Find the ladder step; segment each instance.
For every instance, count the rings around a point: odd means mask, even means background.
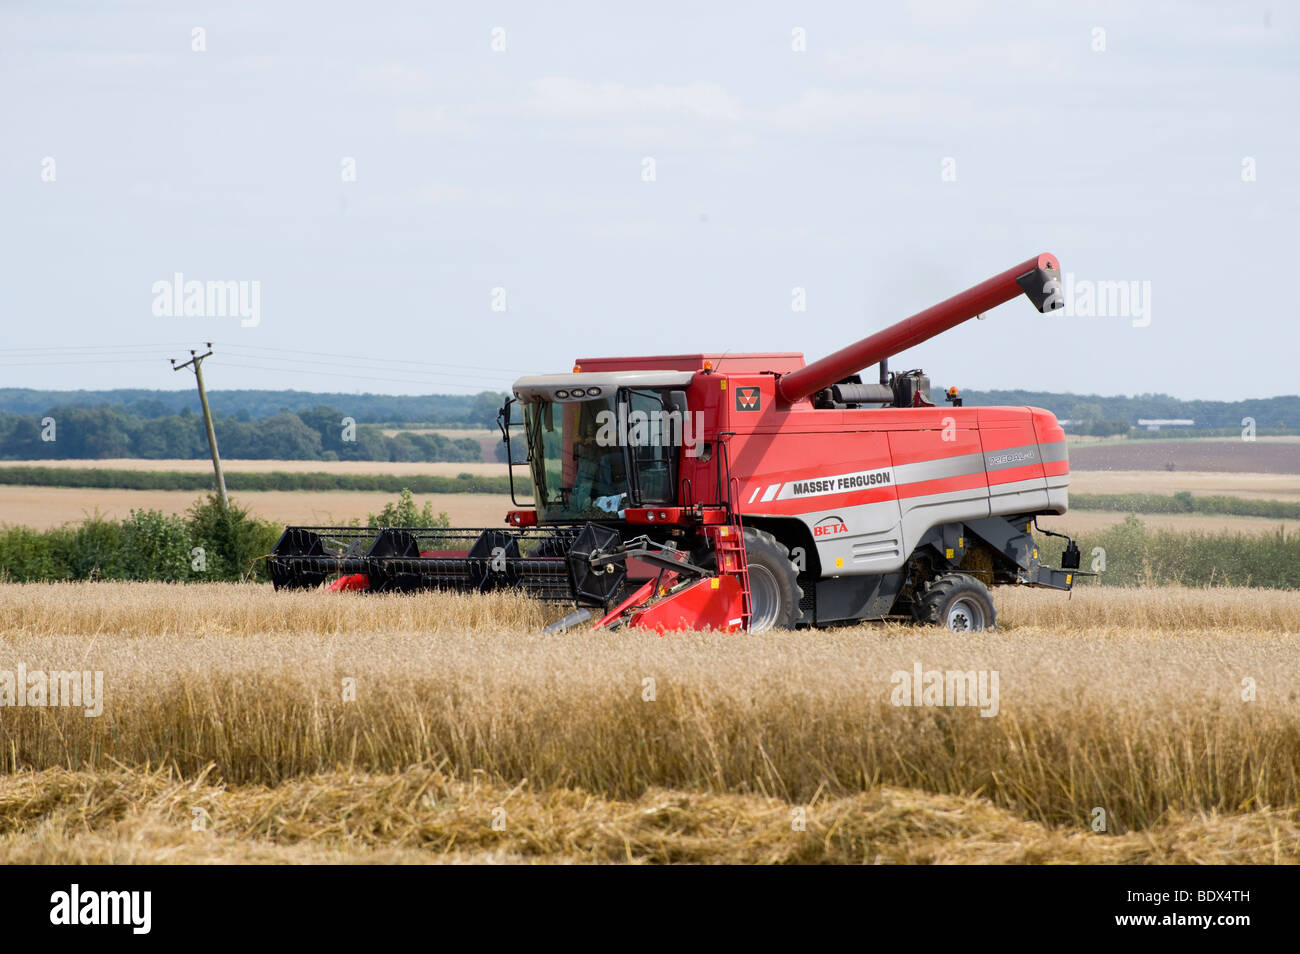
[[[718,537],[720,552],[736,556],[735,571],[741,585],[743,628],[748,631],[753,621],[752,598],[748,569],[747,554],[744,541],[744,529],[738,508],[734,502],[739,500],[740,483],[739,478],[732,477],[729,486],[729,499],[733,502],[729,509],[731,521],[727,529],[733,530],[734,534],[723,532]],[[724,561],[720,554],[718,563],[721,568]]]

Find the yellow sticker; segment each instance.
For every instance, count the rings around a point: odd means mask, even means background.
[[[843,568],[843,558],[836,558],[836,568]]]
[[[727,379],[720,379],[720,390],[727,390]]]
[[[711,589],[718,589],[720,584],[720,578],[714,576],[711,580]]]
[[[1034,559],[1038,559],[1038,549],[1035,547],[1033,550],[1033,557]]]
[[[1072,581],[1072,574],[1067,574],[1066,579],[1066,581],[1067,585],[1071,585]]]
[[[945,555],[947,559],[952,559],[954,556],[954,550],[951,548],[947,548],[945,551]]]
[[[958,547],[960,548],[964,548],[964,538],[959,538],[958,543]]]

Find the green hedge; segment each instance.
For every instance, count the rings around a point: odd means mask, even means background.
[[[1300,502],[1253,499],[1213,495],[1194,495],[1189,492],[1181,492],[1173,495],[1143,494],[1138,493],[1109,495],[1071,493],[1069,499],[1071,509],[1150,514],[1168,514],[1191,513],[1248,516],[1300,520]]]
[[[1148,528],[1132,513],[1121,522],[1103,530],[1077,536],[1082,553],[1081,570],[1091,570],[1100,551],[1104,551],[1105,569],[1098,578],[1084,578],[1085,582],[1124,586],[1178,584],[1191,586],[1226,585],[1289,589],[1300,588],[1300,531],[1287,532],[1283,526],[1273,533],[1259,534],[1191,532]],[[1054,565],[1058,565],[1064,542],[1056,538],[1039,536],[1040,549]]]
[[[112,521],[96,516],[77,524],[40,531],[22,526],[0,526],[0,582],[28,582],[99,579],[122,580],[193,581],[269,580],[265,558],[283,532],[284,524],[252,517],[247,510],[234,504],[223,510],[215,494],[196,502],[184,517],[155,511],[132,510],[128,520]],[[368,516],[368,526],[449,527],[447,513],[434,513],[430,501],[418,508],[409,489],[401,488],[399,500]]]
[[[404,476],[336,474],[319,472],[297,473],[276,471],[265,473],[234,472],[225,474],[228,491],[331,491],[336,490],[396,493],[405,488],[419,494],[448,493],[509,494],[508,477],[482,476],[462,473],[454,477],[427,475],[408,475]],[[215,480],[212,473],[29,466],[0,466],[0,485],[8,485],[145,490],[211,491]],[[522,496],[529,488],[526,475],[515,486]]]
[[[280,524],[254,518],[244,509],[233,505],[227,512],[214,496],[196,503],[184,517],[156,511],[132,510],[130,518],[117,522],[94,516],[78,524],[39,531],[21,526],[0,527],[0,580],[15,582],[105,579],[117,580],[212,581],[268,578],[262,556],[268,553],[284,529]]]
[[[0,580],[17,582],[92,579],[202,581],[267,578],[264,557],[284,530],[281,524],[257,519],[236,506],[224,513],[212,496],[198,503],[183,517],[152,511],[133,511],[129,519],[118,522],[95,517],[78,524],[42,531],[19,526],[0,528]],[[1227,585],[1300,589],[1300,532],[1254,535],[1152,530],[1131,514],[1115,526],[1077,538],[1083,557],[1082,569],[1089,570],[1103,550],[1106,567],[1099,578],[1083,578],[1086,584],[1119,585]],[[418,510],[409,491],[403,491],[399,501],[370,516],[368,525],[448,526],[446,514],[434,514],[428,503]],[[1048,561],[1058,566],[1063,541],[1040,535],[1039,546]],[[195,548],[202,548],[202,566],[197,565]]]

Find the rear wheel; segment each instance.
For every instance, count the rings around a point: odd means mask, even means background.
[[[941,626],[955,633],[972,633],[994,628],[996,620],[996,610],[989,590],[982,582],[966,574],[952,573],[938,577],[926,590],[915,607],[915,617],[923,624]]]

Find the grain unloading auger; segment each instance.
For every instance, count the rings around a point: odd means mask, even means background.
[[[1050,412],[1030,407],[964,407],[954,388],[945,407],[934,406],[923,371],[889,372],[887,359],[1023,293],[1041,313],[1062,307],[1057,259],[1044,253],[810,365],[794,352],[580,359],[572,373],[531,376],[517,381],[499,419],[508,455],[522,428],[533,501],[507,513],[505,529],[289,527],[268,558],[274,586],[380,591],[444,588],[475,593],[508,588],[577,607],[557,628],[596,616],[599,627],[766,629],[898,617],[969,632],[994,625],[995,611],[988,587],[1007,583],[1069,590],[1079,572],[1079,548],[1067,539],[1061,568],[1045,566],[1033,536],[1036,516],[1066,512],[1068,469],[1064,431]],[[861,371],[879,364],[878,380],[863,382]]]

